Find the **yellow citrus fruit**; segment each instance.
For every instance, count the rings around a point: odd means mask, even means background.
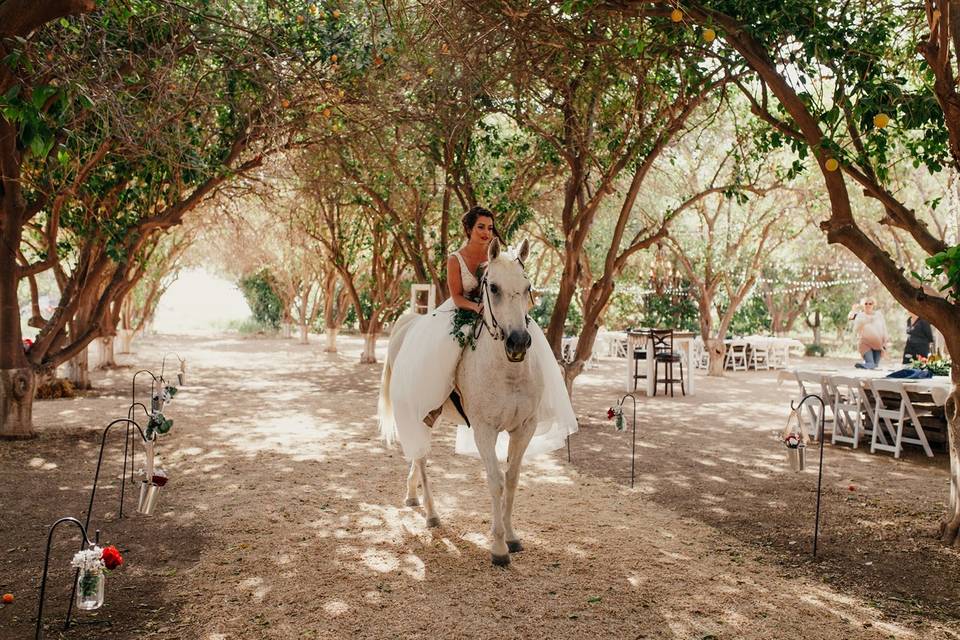
[[[281,106],[285,109],[290,107],[290,101],[284,98],[281,102]]]
[[[874,124],[877,128],[885,128],[890,122],[890,117],[884,113],[880,113],[875,115],[873,120]]]
[[[325,108],[322,113],[325,118],[330,118],[332,114],[331,109],[329,108]]]
[[[338,55],[336,54],[332,54],[330,57],[330,61],[333,63],[337,63],[338,59]]]
[[[829,158],[825,164],[827,170],[832,172],[837,170],[839,167],[839,162],[834,158]]]
[[[333,10],[332,15],[334,19],[339,19],[341,15],[341,12],[338,10]]]
[[[679,9],[675,9],[671,12],[670,17],[673,22],[681,22],[683,18],[683,12]]]
[[[342,98],[345,96],[345,90],[341,89],[338,91],[338,95],[341,99]]]
[[[13,594],[9,593],[5,593],[2,597],[2,602],[5,604],[10,604],[14,602],[14,598]]]
[[[434,72],[434,68],[432,67],[431,67],[426,70],[426,74],[429,76],[432,76]]]
[[[708,44],[714,41],[716,37],[716,32],[712,29],[708,28],[703,31],[703,38]]]
[[[311,14],[316,15],[318,14],[318,9],[316,5],[310,5],[309,10]]]

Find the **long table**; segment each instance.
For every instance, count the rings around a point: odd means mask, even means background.
[[[778,374],[778,381],[790,380],[794,381],[798,372],[818,374],[822,385],[826,377],[839,376],[858,379],[862,381],[884,378],[892,372],[900,369],[881,368],[875,369],[859,369],[855,368],[842,370],[831,368],[787,368]],[[900,383],[907,391],[915,393],[929,394],[937,406],[944,406],[953,388],[953,384],[949,376],[935,376],[931,378],[914,380],[889,378]],[[829,401],[825,398],[825,402]]]
[[[634,370],[634,350],[640,348],[646,350],[648,357],[644,360],[646,378],[645,391],[647,396],[654,396],[654,370],[655,362],[652,356],[652,346],[650,342],[650,334],[646,331],[627,331],[626,383],[625,388],[628,393],[635,389]],[[686,395],[695,395],[694,356],[694,340],[698,334],[693,332],[673,332],[673,346],[675,351],[681,351],[684,362],[684,391]]]

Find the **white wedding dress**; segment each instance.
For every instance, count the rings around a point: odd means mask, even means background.
[[[407,460],[413,460],[426,456],[430,449],[431,428],[423,422],[430,412],[445,405],[454,389],[455,375],[462,349],[451,331],[455,305],[451,297],[429,314],[415,317],[402,329],[407,333],[393,363],[389,384],[392,412],[381,409],[381,430],[388,441],[398,439]],[[577,431],[577,421],[569,399],[561,370],[541,329],[534,321],[528,327],[544,383],[544,390],[539,409],[537,429],[524,455],[530,457],[565,447],[567,436]],[[458,428],[455,452],[479,457],[471,428],[461,424]],[[465,294],[474,293],[480,287],[476,276],[470,272],[462,256],[456,252]],[[501,431],[497,443],[497,452],[499,460],[506,460],[509,435]],[[457,412],[446,410],[442,417],[459,421]]]

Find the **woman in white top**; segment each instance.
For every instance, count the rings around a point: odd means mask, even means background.
[[[853,323],[853,328],[858,337],[858,350],[863,358],[863,362],[855,363],[857,368],[873,369],[878,368],[882,354],[887,350],[889,341],[885,322],[881,313],[876,310],[876,301],[872,298],[864,298],[860,305],[854,304],[848,317]]]
[[[468,242],[447,258],[447,274],[450,297],[431,314],[411,320],[393,365],[390,386],[392,416],[381,408],[381,429],[389,441],[395,434],[407,459],[414,460],[426,456],[430,447],[430,430],[448,399],[458,406],[459,400],[454,388],[456,370],[462,351],[470,341],[468,335],[474,331],[472,324],[459,325],[471,317],[457,309],[479,314],[483,311],[479,296],[479,272],[485,263],[489,243],[497,234],[492,213],[481,207],[474,207],[463,216],[462,223]],[[567,436],[577,430],[577,424],[560,368],[540,327],[533,321],[527,326],[544,377],[544,391],[539,410],[537,431],[524,455],[531,456],[563,447]],[[461,425],[457,433],[456,452],[478,456],[473,436],[466,425]],[[508,436],[502,431],[497,446],[499,458],[505,459]]]

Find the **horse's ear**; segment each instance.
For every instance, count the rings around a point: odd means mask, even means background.
[[[518,256],[521,263],[525,263],[528,257],[529,253],[529,241],[525,238],[522,242],[519,249]]]
[[[494,237],[491,241],[488,247],[488,261],[492,261],[496,259],[499,255],[501,249],[500,244],[498,238]]]

